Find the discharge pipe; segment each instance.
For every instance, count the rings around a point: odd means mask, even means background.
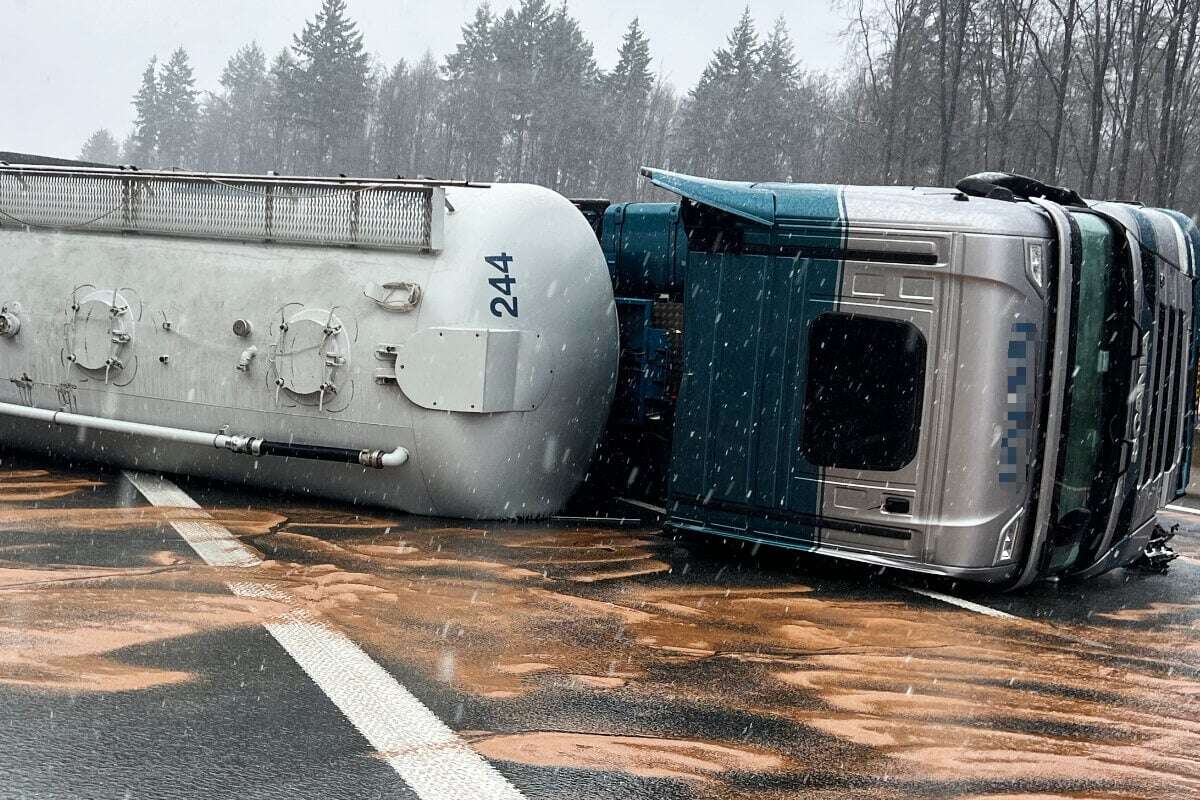
[[[279,456],[356,464],[377,469],[399,466],[407,462],[409,454],[405,447],[397,447],[390,451],[373,449],[367,450],[269,441],[257,437],[199,431],[111,419],[60,411],[53,411],[14,404],[0,403],[0,415],[9,416],[54,424],[150,438],[157,440],[225,449],[235,453],[256,456]]]

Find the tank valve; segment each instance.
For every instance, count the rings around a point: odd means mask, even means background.
[[[261,448],[262,440],[253,436],[228,435],[225,440],[225,447],[234,453],[252,455],[257,456],[261,454]]]
[[[257,346],[251,346],[242,351],[236,367],[237,370],[243,372],[248,371],[251,362],[255,357],[257,353]]]
[[[13,337],[20,331],[20,320],[15,314],[7,310],[0,312],[0,336],[7,337]]]
[[[409,453],[405,447],[398,447],[389,452],[378,450],[361,450],[358,455],[358,461],[363,466],[377,469],[403,465],[408,461]]]

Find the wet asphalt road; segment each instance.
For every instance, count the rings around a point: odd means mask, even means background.
[[[526,798],[1063,798],[1186,798],[1200,794],[1200,516],[1177,515],[1180,557],[1167,576],[1118,571],[1086,584],[1046,583],[1018,595],[996,595],[817,558],[662,537],[653,524],[500,524],[424,519],[177,480],[210,516],[265,559],[251,568],[209,568],[169,524],[197,517],[194,510],[151,507],[119,472],[60,467],[4,456],[0,475],[0,797],[56,798],[243,797],[416,798],[386,760],[369,744],[263,626],[281,613],[273,602],[233,596],[225,583],[248,580],[281,588],[360,647],[501,772]],[[1002,614],[989,615],[914,593],[912,588],[954,595]],[[640,510],[620,504],[611,512],[634,517]]]

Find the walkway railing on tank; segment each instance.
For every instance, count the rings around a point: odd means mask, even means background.
[[[18,226],[34,229],[100,231],[251,241],[435,251],[442,249],[446,186],[449,182],[262,176],[101,168],[7,165],[0,162],[0,228]]]

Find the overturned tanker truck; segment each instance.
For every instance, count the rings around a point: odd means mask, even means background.
[[[669,530],[742,539],[1012,587],[1052,574],[1090,576],[1141,558],[1160,565],[1171,556],[1155,514],[1188,483],[1196,362],[1194,277],[1200,234],[1186,216],[1127,204],[1087,203],[1073,193],[1004,174],[978,175],[951,189],[733,183],[645,170],[648,179],[681,199],[672,203],[569,202],[549,190],[521,185],[271,177],[0,164],[0,270],[8,270],[0,310],[0,438],[21,447],[144,468],[195,473],[430,514],[487,518],[540,516],[560,508],[585,476],[607,422],[600,459],[623,474],[661,475]]]

